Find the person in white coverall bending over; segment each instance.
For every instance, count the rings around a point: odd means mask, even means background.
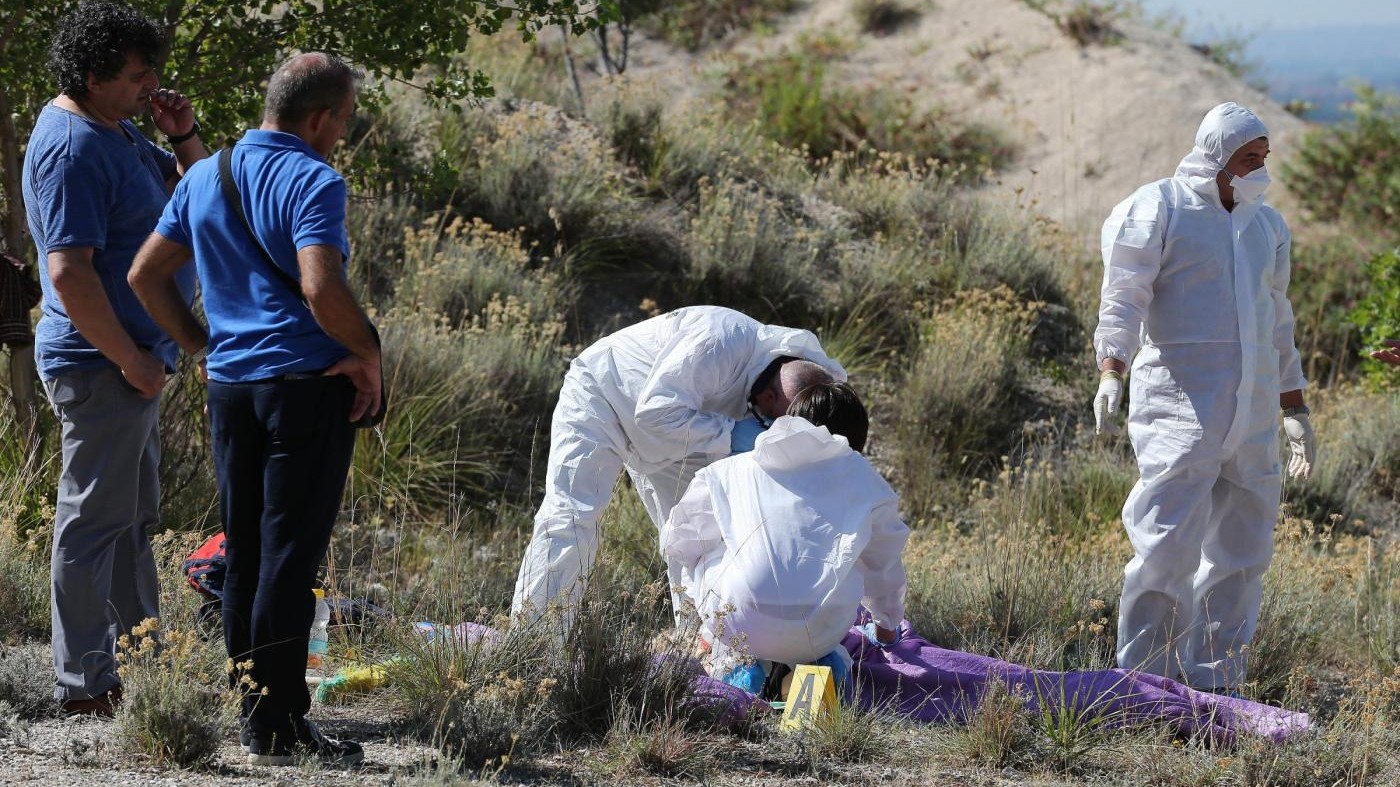
[[[1124,505],[1123,520],[1136,554],[1126,567],[1120,606],[1117,659],[1119,666],[1180,679],[1198,689],[1233,693],[1245,679],[1248,647],[1257,625],[1263,576],[1271,560],[1282,481],[1278,442],[1279,407],[1291,450],[1288,474],[1305,479],[1311,474],[1315,443],[1302,393],[1306,384],[1294,340],[1294,316],[1287,294],[1290,275],[1290,231],[1281,216],[1263,201],[1269,140],[1265,125],[1246,108],[1229,102],[1212,108],[1201,124],[1194,148],[1171,177],[1143,186],[1113,209],[1101,232],[1105,271],[1095,344],[1102,380],[1093,405],[1098,429],[1112,431],[1127,362],[1132,361],[1128,430],[1141,475]]]
[[[561,592],[575,602],[596,556],[598,520],[622,471],[626,468],[658,532],[697,470],[721,458],[750,449],[765,425],[785,413],[793,397],[808,385],[846,378],[844,369],[824,353],[816,337],[808,331],[762,324],[734,310],[711,306],[687,307],[638,323],[595,342],[570,363],[553,417],[544,498],[535,518],[534,533],[521,564],[512,604],[513,614],[539,616]]]
[[[852,660],[841,644],[863,603],[873,619],[864,629],[872,646],[893,644],[904,613],[906,576],[901,557],[910,532],[898,514],[898,496],[863,455],[869,419],[856,393],[844,382],[807,387],[795,399],[788,414],[757,438],[754,451],[725,459],[700,471],[672,513],[662,541],[668,561],[680,566],[681,582],[700,619],[700,636],[709,653],[703,661],[711,675],[758,695],[768,685],[770,697],[783,695],[774,683],[793,665],[815,663],[830,666],[840,686]]]

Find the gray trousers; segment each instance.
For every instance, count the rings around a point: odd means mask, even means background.
[[[43,383],[62,428],[62,467],[58,490],[52,554],[52,647],[57,683],[54,695],[60,700],[98,697],[119,684],[114,657],[115,639],[149,617],[158,617],[159,585],[147,529],[159,523],[159,399],[143,400],[114,367],[70,372]]]

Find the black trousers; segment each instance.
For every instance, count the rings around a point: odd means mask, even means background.
[[[349,419],[355,390],[347,378],[336,376],[230,384],[209,382],[209,412],[226,547],[227,573],[224,586],[223,619],[226,647],[236,665],[251,661],[251,669],[235,671],[230,682],[244,691],[243,708],[253,734],[260,737],[288,734],[294,721],[306,715],[311,703],[305,680],[306,654],[315,605],[312,589],[337,517],[354,446],[355,430]],[[245,673],[256,685],[239,682]]]

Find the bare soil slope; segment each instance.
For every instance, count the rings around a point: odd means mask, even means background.
[[[1081,47],[1047,15],[1021,0],[944,0],[908,3],[922,11],[917,19],[885,37],[862,32],[853,12],[858,0],[809,0],[782,21],[772,35],[737,36],[724,47],[736,53],[754,55],[802,45],[805,36],[832,34],[854,43],[854,50],[834,70],[853,84],[886,84],[905,89],[919,106],[952,110],[951,117],[982,121],[1000,127],[1021,152],[988,189],[990,196],[1025,205],[1075,231],[1093,232],[1116,203],[1141,184],[1170,175],[1192,144],[1197,126],[1208,109],[1225,100],[1235,101],[1257,111],[1271,130],[1275,160],[1287,157],[1307,124],[1175,36],[1131,20],[1114,21],[1115,42]],[[713,52],[696,57],[677,54],[644,42],[632,73],[641,80],[658,79],[675,87],[667,93],[680,98],[693,93],[695,71]],[[1271,190],[1272,202],[1286,201],[1282,187]]]

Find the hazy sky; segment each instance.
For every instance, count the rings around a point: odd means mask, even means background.
[[[1400,24],[1400,2],[1392,0],[1256,0],[1141,0],[1149,12],[1170,11],[1186,19],[1190,30],[1224,30],[1248,33],[1269,29],[1312,27],[1320,25],[1367,25]]]

